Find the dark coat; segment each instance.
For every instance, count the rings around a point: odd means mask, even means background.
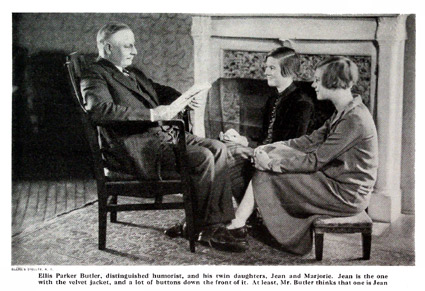
[[[102,121],[117,120],[121,121],[136,120],[150,120],[150,109],[162,105],[168,105],[181,94],[172,88],[158,84],[147,78],[143,72],[135,68],[127,68],[138,83],[126,76],[110,62],[104,59],[99,59],[84,73],[80,84],[83,97],[85,101],[85,106],[93,121]],[[116,128],[107,130],[102,127],[99,132],[102,145],[105,150],[105,156],[110,170],[133,174],[138,173],[142,178],[157,179],[157,162],[162,152],[157,149],[164,147],[168,134],[158,127],[151,129],[139,130],[135,133],[128,129]]]
[[[315,107],[312,98],[298,86],[294,83],[293,83],[282,92],[268,99],[265,109],[264,116],[262,142],[263,144],[267,136],[268,129],[271,123],[272,111],[278,97],[282,98],[277,105],[275,119],[272,131],[272,139],[270,142],[282,141],[298,137],[311,132],[314,128],[314,118]]]
[[[249,146],[254,147],[259,145],[296,138],[313,131],[317,125],[314,120],[315,112],[314,100],[315,96],[311,96],[312,92],[309,90],[310,96],[302,86],[310,86],[309,83],[302,82],[299,84],[293,83],[280,94],[276,92],[269,97],[263,110],[264,117],[262,133],[256,137],[251,137],[252,141]],[[230,170],[229,173],[232,183],[233,194],[237,200],[241,200],[245,192],[247,186],[252,177],[254,170],[249,160],[241,157],[238,151],[243,146],[227,143],[228,149],[231,156],[228,160]],[[272,126],[271,141],[266,140],[269,127],[272,120],[272,112],[278,98],[280,98],[276,108],[275,120]]]

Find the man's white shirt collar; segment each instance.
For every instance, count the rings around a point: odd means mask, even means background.
[[[118,70],[121,70],[119,71],[123,73],[123,67],[122,67],[115,65],[116,68],[118,68]]]

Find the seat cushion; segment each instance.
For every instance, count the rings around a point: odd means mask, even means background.
[[[327,217],[325,216],[317,218],[313,223],[314,228],[333,228],[356,227],[364,227],[369,228],[373,224],[371,219],[365,211],[364,211],[354,216],[344,217]]]
[[[108,181],[133,181],[140,180],[137,176],[121,172],[111,171],[106,168],[104,168],[104,170],[105,176]],[[161,171],[161,180],[179,180],[181,179],[180,174],[176,171],[170,171],[165,170]]]
[[[105,177],[106,177],[108,181],[128,181],[137,180],[136,176],[128,174],[121,172],[113,171],[109,170],[106,168],[104,168]]]

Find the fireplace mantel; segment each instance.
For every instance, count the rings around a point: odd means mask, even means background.
[[[289,40],[297,52],[307,54],[321,54],[371,56],[371,101],[370,109],[374,116],[378,130],[379,148],[379,161],[378,178],[369,208],[369,213],[375,221],[392,222],[401,214],[400,168],[401,164],[401,147],[404,47],[406,36],[406,15],[361,16],[226,16],[194,16],[192,22],[192,35],[194,42],[194,82],[213,82],[223,76],[223,51],[228,50],[267,52]],[[193,114],[193,130],[196,135],[204,136],[204,116],[205,108],[199,108]]]

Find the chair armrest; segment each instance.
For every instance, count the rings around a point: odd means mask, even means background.
[[[184,130],[184,121],[179,119],[174,119],[176,120],[153,121],[140,120],[122,121],[115,120],[111,121],[104,121],[94,122],[94,125],[103,127],[126,126],[139,126],[146,127],[167,126],[172,126],[174,125],[179,127],[180,130],[181,126]]]
[[[158,121],[135,120],[129,121],[120,121],[116,120],[106,121],[97,121],[99,122],[88,121],[93,129],[98,132],[97,128],[113,129],[116,128],[129,130],[134,133],[153,127],[166,126],[174,127],[177,132],[177,136],[172,142],[175,155],[176,155],[177,170],[181,175],[183,182],[188,185],[190,182],[188,174],[189,173],[188,166],[188,162],[186,152],[186,143],[185,124],[183,120],[175,119],[176,120]],[[103,150],[98,146],[93,148],[93,152],[96,160],[96,155],[99,166],[96,167],[103,170],[104,166],[102,156],[101,157]],[[103,175],[103,171],[99,174]]]
[[[167,126],[174,126],[178,128],[178,139],[177,143],[181,150],[185,150],[186,146],[185,139],[185,124],[183,120],[177,119],[173,119],[175,120],[153,121],[140,120],[124,121],[120,121],[116,120],[110,121],[104,121],[94,122],[93,125],[97,127],[109,128],[113,129],[114,127],[125,128],[131,128],[135,129],[139,128],[143,128],[145,129],[150,127]]]

